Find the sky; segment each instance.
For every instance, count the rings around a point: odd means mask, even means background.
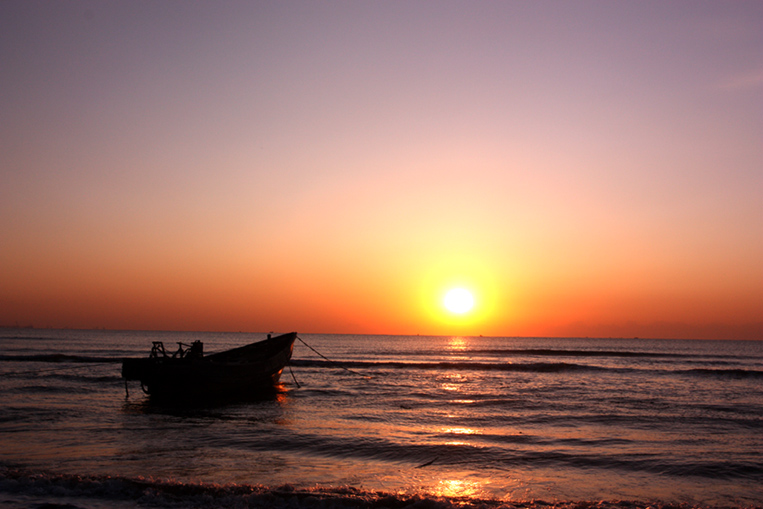
[[[763,339],[763,3],[691,1],[262,2],[32,1],[0,1],[0,325],[34,327],[327,333]],[[452,313],[442,305],[447,290],[468,290],[475,304],[468,312]]]

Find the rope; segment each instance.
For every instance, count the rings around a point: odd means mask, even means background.
[[[351,373],[366,379],[371,379],[371,377],[360,373],[350,369],[344,366],[339,363],[328,358],[319,352],[314,348],[305,342],[301,337],[297,336],[297,339],[303,344],[315,353],[321,357],[325,360],[340,367],[345,370]]]
[[[293,372],[291,365],[289,363],[288,367],[294,381],[297,387],[297,388],[301,388],[301,386],[297,380]]]

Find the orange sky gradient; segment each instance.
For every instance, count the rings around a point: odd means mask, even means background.
[[[7,1],[0,3],[0,69],[0,325],[46,327],[328,333],[763,339],[763,4],[755,2],[574,2],[187,3]],[[446,290],[458,286],[474,292],[475,309],[460,316],[448,312],[441,303]]]

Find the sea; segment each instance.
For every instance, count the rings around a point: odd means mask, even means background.
[[[147,356],[153,341],[162,341],[169,351],[179,342],[203,341],[206,354],[264,339],[265,333],[170,332],[1,328],[0,333],[0,508],[215,508],[219,507],[348,508],[572,508],[763,507],[763,341],[733,341],[579,338],[547,338],[299,334],[290,365],[284,371],[276,393],[260,399],[202,402],[155,402],[135,383],[121,379],[121,359]]]

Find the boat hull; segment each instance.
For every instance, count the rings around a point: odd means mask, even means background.
[[[265,395],[272,392],[292,354],[296,333],[289,333],[252,344],[200,358],[176,358],[163,356],[135,359],[123,359],[122,376],[127,380],[139,380],[145,390],[152,398],[165,399],[202,399]]]

